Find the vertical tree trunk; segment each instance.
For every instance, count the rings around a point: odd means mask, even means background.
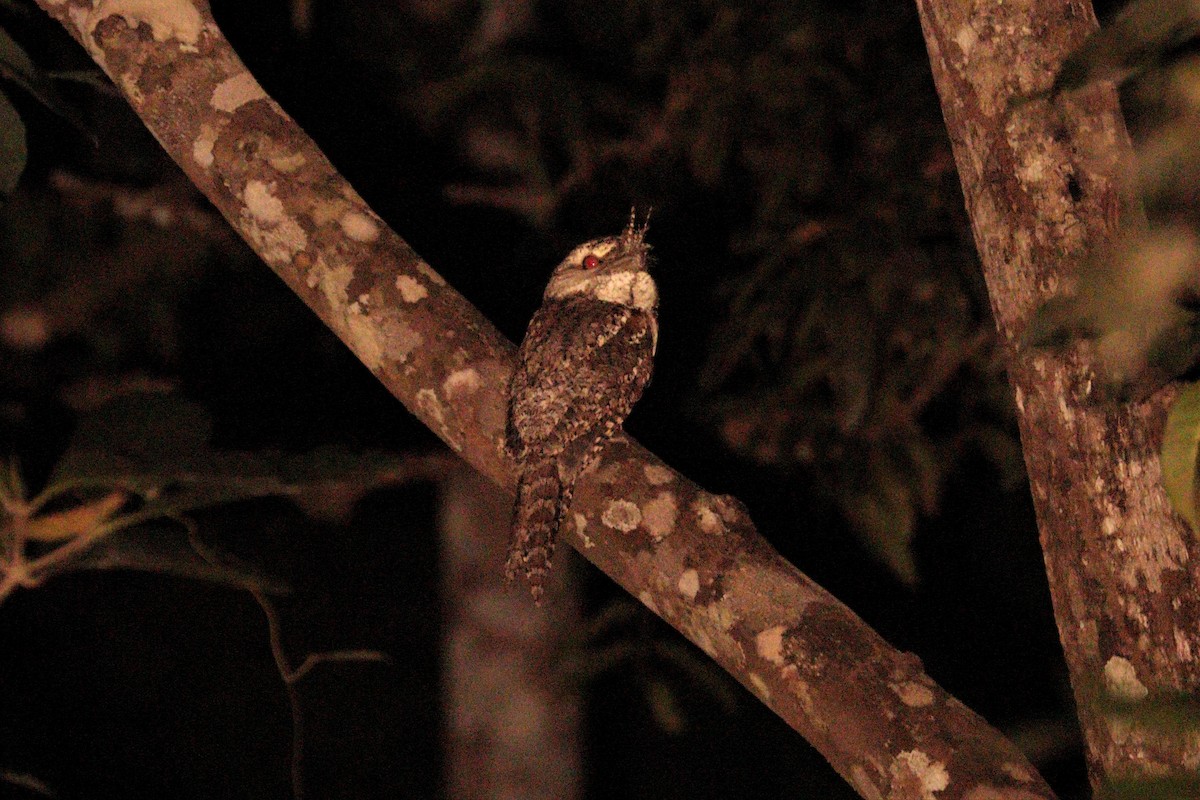
[[[1181,771],[1200,763],[1200,740],[1105,716],[1097,703],[1104,693],[1135,702],[1154,692],[1200,691],[1200,545],[1171,512],[1162,489],[1157,452],[1169,391],[1135,406],[1100,406],[1089,402],[1090,369],[1078,355],[1061,360],[1016,346],[1030,313],[1065,282],[1084,253],[1111,238],[1122,211],[1118,181],[1131,147],[1110,85],[1057,100],[1009,108],[1009,99],[1048,87],[1061,60],[1095,28],[1095,18],[1087,0],[918,0],[927,46],[1000,336],[1006,344],[1027,464],[1057,621],[1086,741],[1092,783]]]
[[[465,464],[459,464],[441,483],[441,526],[444,620],[443,669],[446,746],[447,795],[455,800],[490,800],[519,797],[528,800],[574,800],[582,795],[580,704],[576,688],[560,668],[567,638],[580,628],[570,569],[556,569],[542,607],[533,605],[524,586],[506,587],[503,571],[505,532],[511,515],[512,498]]]

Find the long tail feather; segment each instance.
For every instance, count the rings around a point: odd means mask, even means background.
[[[539,602],[544,592],[545,581],[550,570],[556,535],[561,522],[566,494],[554,461],[549,460],[528,466],[519,478],[510,543],[506,566],[506,576],[511,582],[521,575],[528,584],[535,602]]]

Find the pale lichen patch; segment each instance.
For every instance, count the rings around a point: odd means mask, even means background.
[[[1140,701],[1148,695],[1148,689],[1139,679],[1134,665],[1126,658],[1119,656],[1112,656],[1106,663],[1104,667],[1104,682],[1108,692],[1117,698],[1128,701]]]
[[[808,682],[801,680],[797,680],[792,683],[792,687],[801,704],[802,708],[807,715],[813,719],[819,729],[828,730],[829,725],[827,720],[814,714],[816,707],[813,697],[813,693]],[[796,669],[793,665],[782,670],[784,675],[795,674]]]
[[[78,6],[71,6],[66,10],[72,26],[79,32],[79,39],[84,45],[97,64],[103,68],[107,67],[106,57],[103,49],[97,44],[93,35],[95,27],[99,23],[99,19],[93,19],[91,9]]]
[[[393,311],[387,311],[379,325],[384,341],[386,357],[398,363],[405,363],[413,352],[419,348],[424,342],[424,336]]]
[[[369,215],[358,211],[349,211],[340,218],[340,225],[344,233],[350,238],[355,241],[367,243],[377,240],[380,234],[379,224]]]
[[[85,39],[92,42],[94,29],[104,20],[111,16],[120,16],[132,30],[142,23],[147,24],[155,41],[164,42],[172,38],[177,40],[185,49],[194,50],[203,28],[203,19],[194,4],[181,2],[165,3],[160,0],[99,0],[80,24],[81,30],[86,34]]]
[[[209,123],[203,123],[200,128],[200,132],[194,140],[192,147],[192,157],[197,164],[206,169],[212,166],[214,159],[213,151],[218,132],[216,128]]]
[[[978,35],[969,20],[960,25],[955,35],[954,40],[962,51],[964,58],[968,57],[975,44],[978,39]]]
[[[712,638],[706,629],[692,626],[687,629],[688,637],[708,655],[712,658],[716,659],[720,654]],[[652,606],[650,610],[656,610]]]
[[[1159,491],[1138,491],[1126,493],[1124,505],[1107,504],[1102,525],[1107,533],[1109,517],[1114,520],[1112,545],[1119,552],[1129,554],[1121,558],[1120,578],[1127,588],[1135,590],[1142,586],[1154,593],[1162,592],[1164,572],[1183,569],[1189,558],[1185,529],[1180,526],[1148,524],[1154,520],[1159,520],[1170,513],[1164,492]],[[1161,467],[1155,454],[1119,460],[1115,466],[1118,483],[1135,481],[1156,486],[1161,485]]]
[[[725,634],[732,629],[737,621],[737,617],[733,610],[726,604],[718,602],[710,603],[706,608],[706,616],[714,624],[715,628]]]
[[[478,371],[470,366],[453,372],[443,381],[443,392],[448,399],[453,399],[458,396],[462,396],[474,393],[482,386],[482,380]]]
[[[587,534],[586,529],[588,524],[586,515],[579,513],[574,513],[574,520],[576,531],[584,545],[585,549],[590,549],[596,546],[594,542]]]
[[[353,269],[346,265],[334,267],[327,267],[323,261],[317,261],[309,271],[307,283],[312,288],[318,288],[328,304],[331,311],[338,314],[347,301],[347,289],[354,275]]]
[[[268,97],[266,93],[254,78],[248,71],[242,71],[224,80],[215,87],[210,100],[210,104],[214,109],[227,113],[232,113],[246,103]]]
[[[715,658],[720,656],[726,659],[732,657],[738,665],[746,665],[746,657],[742,645],[730,631],[736,623],[736,619],[724,603],[714,602],[697,609],[700,613],[682,616],[684,623],[680,630],[709,655]]]
[[[934,694],[930,688],[917,681],[905,681],[897,684],[890,684],[890,687],[908,707],[926,707],[934,702]]]
[[[145,97],[138,83],[137,76],[130,73],[123,73],[114,77],[114,82],[118,84],[123,92],[128,96],[130,102],[135,108],[140,106],[145,102]]]
[[[275,196],[270,185],[260,180],[251,180],[246,183],[243,193],[243,201],[249,214],[261,223],[270,224],[279,224],[285,217],[285,211],[283,202]]]
[[[1060,393],[1058,399],[1058,403],[1060,415],[1064,423],[1069,427],[1074,424],[1075,416],[1074,412],[1067,403],[1066,397]]]
[[[646,503],[642,513],[642,523],[655,541],[660,541],[674,529],[678,513],[675,495],[670,492],[662,492]]]
[[[244,205],[242,216],[245,234],[263,258],[272,263],[288,260],[307,245],[307,234],[295,219],[287,215],[283,202],[274,195],[272,186],[260,180],[249,180],[243,190],[242,198]]]
[[[724,527],[719,515],[712,509],[698,500],[693,507],[696,518],[696,524],[701,531],[708,534],[716,534],[722,532]]]
[[[601,520],[605,525],[616,530],[627,533],[633,531],[640,524],[642,517],[641,511],[636,504],[626,500],[612,500],[602,513]]]
[[[428,291],[420,281],[408,275],[401,275],[396,278],[395,284],[404,302],[412,304],[420,301],[428,296]]]
[[[643,472],[648,482],[652,485],[663,485],[670,482],[674,479],[674,475],[673,471],[666,467],[655,464],[646,464],[643,468]]]
[[[699,575],[696,569],[687,569],[681,575],[678,582],[678,588],[680,592],[686,599],[690,601],[694,600],[699,591],[700,585]]]
[[[781,667],[786,663],[784,655],[783,644],[786,628],[782,626],[774,626],[759,633],[755,638],[756,651],[760,657]]]
[[[434,430],[440,434],[444,441],[448,442],[455,451],[462,451],[462,443],[453,436],[446,421],[444,406],[433,389],[425,388],[418,391],[416,397],[416,403],[418,411],[427,421]]]
[[[289,153],[274,153],[267,156],[267,163],[274,169],[280,172],[287,174],[296,172],[308,162],[306,155],[302,152],[297,151]]]
[[[1001,764],[1001,769],[1010,777],[1015,780],[1022,782],[1030,782],[1034,780],[1034,776],[1028,768],[1018,763],[1007,761]]]
[[[1200,770],[1200,734],[1193,732],[1187,738],[1186,749],[1181,760],[1181,764],[1185,770],[1193,772]]]
[[[314,199],[307,212],[314,225],[322,227],[336,221],[340,221],[341,217],[354,207],[350,204],[338,198],[325,195]]]
[[[1190,641],[1187,634],[1177,626],[1173,631],[1173,636],[1178,659],[1183,663],[1187,663],[1193,661],[1193,654]]]
[[[925,752],[916,749],[899,753],[893,763],[890,770],[893,782],[893,794],[906,797],[918,796],[923,800],[935,800],[935,793],[944,790],[949,784],[949,773],[943,763],[933,759]]]
[[[447,285],[444,279],[424,261],[418,261],[414,268],[436,285],[441,286]]]
[[[353,306],[349,311],[346,319],[347,337],[347,344],[365,366],[374,372],[383,364],[383,348],[378,337],[378,331],[371,321],[361,314],[355,312]]]

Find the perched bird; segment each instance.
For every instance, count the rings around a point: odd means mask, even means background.
[[[645,242],[646,224],[639,227],[632,212],[628,226],[620,235],[593,240],[577,246],[555,269],[544,292],[543,304],[533,317],[519,350],[509,385],[506,448],[518,467],[518,485],[506,571],[509,581],[524,575],[535,601],[540,601],[550,566],[556,535],[570,504],[574,485],[623,422],[650,379],[657,340],[657,285],[648,273],[649,247]]]

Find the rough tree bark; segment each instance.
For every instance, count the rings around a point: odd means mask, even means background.
[[[40,7],[63,24],[105,70],[168,153],[257,252],[411,411],[480,472],[511,490],[514,476],[503,455],[504,388],[514,348],[374,214],[281,108],[265,94],[226,43],[202,0],[37,0]],[[736,500],[708,494],[623,436],[608,448],[596,470],[580,480],[572,510],[572,545],[705,651],[808,740],[862,796],[871,800],[1031,800],[1054,796],[1016,747],[926,676],[917,657],[893,649],[850,610],[784,560],[760,537]]]
[[[1152,693],[1200,692],[1200,543],[1171,511],[1162,488],[1158,451],[1169,390],[1135,406],[1105,407],[1089,402],[1091,370],[1081,352],[1061,360],[1017,348],[1018,339],[1033,309],[1064,285],[1085,252],[1112,237],[1121,215],[1121,167],[1131,155],[1129,141],[1111,85],[1009,111],[1009,99],[1048,88],[1062,59],[1097,26],[1087,0],[918,0],[926,40],[999,331],[1007,347],[1024,449],[1056,615],[1088,751],[1090,777],[1095,787],[1107,779],[1160,775],[1200,766],[1200,737],[1166,734],[1099,713],[1097,702],[1105,692],[1125,701],[1140,701]]]

